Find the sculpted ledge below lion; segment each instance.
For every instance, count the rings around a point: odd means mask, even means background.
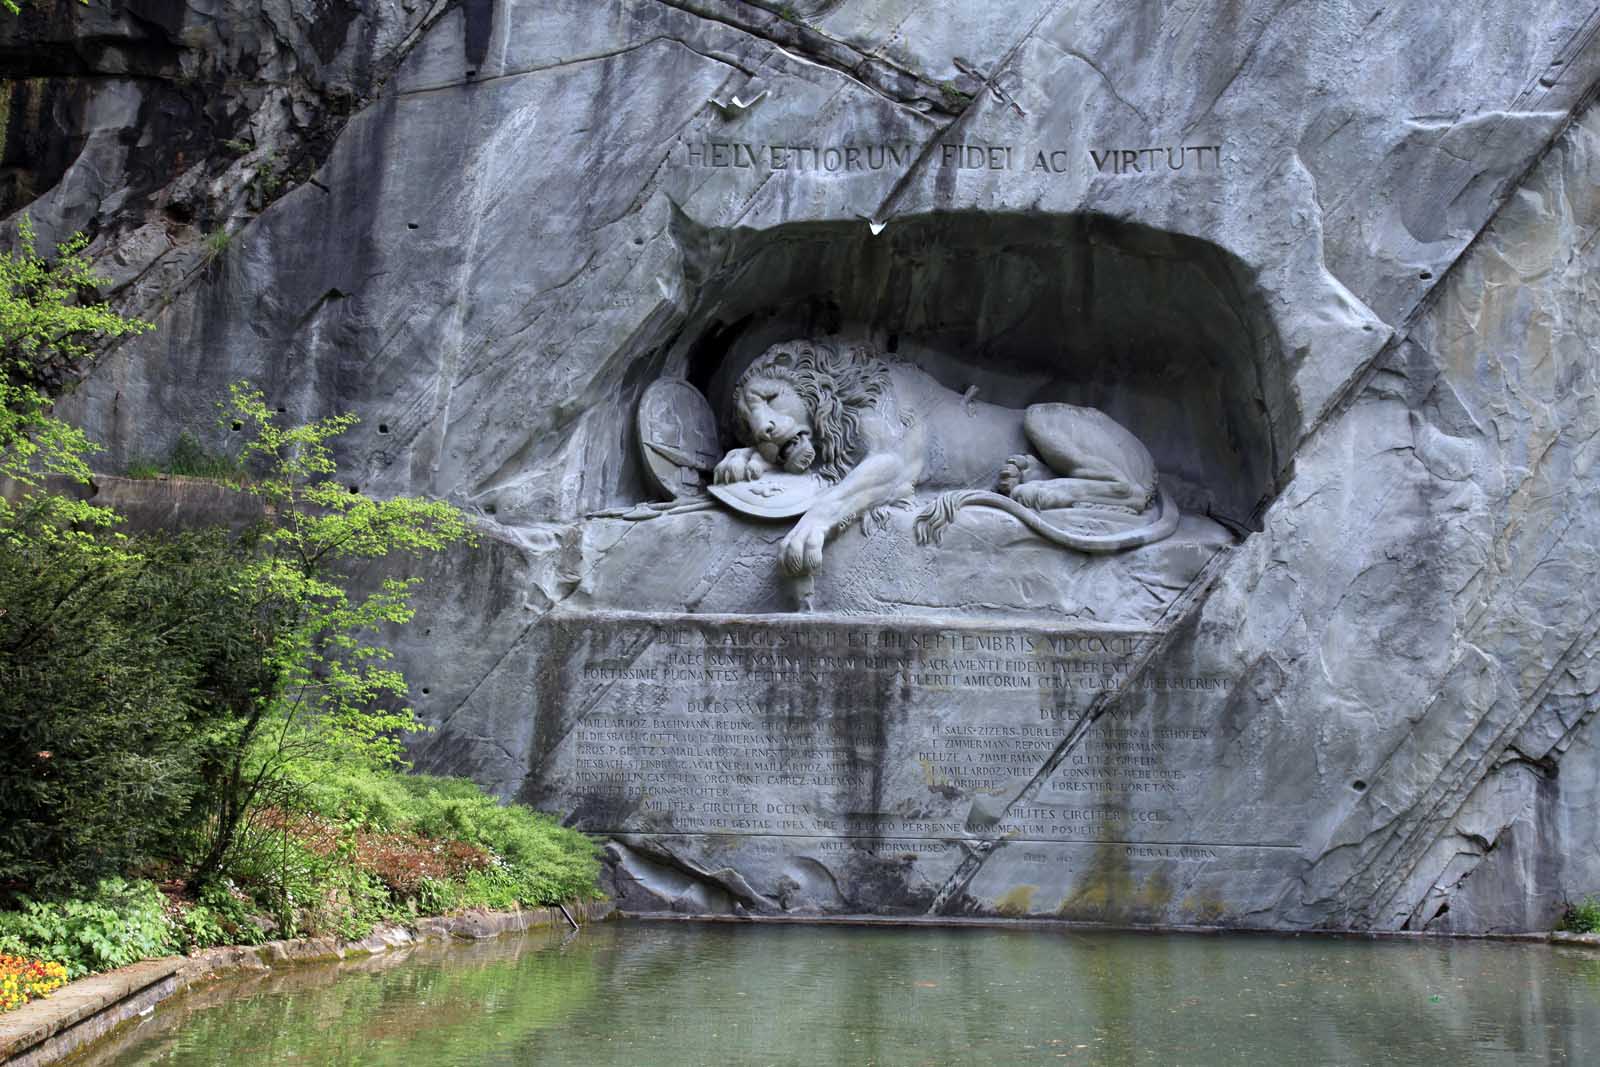
[[[731,450],[715,465],[714,482],[721,487],[777,473],[817,475],[823,484],[782,544],[779,557],[785,572],[807,576],[820,566],[828,537],[878,508],[907,503],[918,489],[947,490],[917,520],[918,540],[935,542],[964,506],[990,507],[1011,514],[1041,536],[1065,548],[1094,553],[1116,552],[1160,541],[1178,528],[1179,511],[1160,486],[1152,456],[1133,434],[1099,410],[1062,403],[1035,404],[1020,410],[979,402],[948,389],[914,366],[884,362],[865,347],[794,340],[771,347],[742,374],[734,389],[734,425],[743,446]],[[1064,508],[1093,509],[1096,519],[1120,515],[1140,524],[1113,533],[1086,533],[1060,528],[1039,513]]]

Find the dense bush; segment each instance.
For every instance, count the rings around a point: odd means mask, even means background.
[[[127,477],[149,479],[169,475],[192,477],[233,484],[242,483],[246,473],[237,458],[226,454],[208,451],[191,432],[181,433],[164,459],[159,460],[141,457],[130,458],[126,468]]]
[[[224,708],[209,696],[226,666],[229,641],[243,641],[250,618],[227,608],[235,545],[219,532],[119,540],[112,544],[81,538],[51,536],[50,519],[23,505],[0,531],[0,756],[0,882],[36,895],[70,891],[173,851],[203,783],[202,767]]]
[[[1579,902],[1567,904],[1558,925],[1558,929],[1578,933],[1593,933],[1600,932],[1600,898],[1591,895],[1585,897]]]
[[[503,805],[469,780],[348,770],[307,783],[304,795],[308,806],[325,817],[342,821],[355,828],[416,837],[436,843],[457,842],[483,849],[493,860],[483,865],[462,863],[459,877],[441,878],[438,871],[395,867],[373,867],[400,895],[428,880],[424,895],[431,893],[445,907],[502,907],[545,904],[594,896],[598,871],[596,848],[590,839],[523,805]]]
[[[195,901],[184,907],[169,904],[168,914],[172,919],[174,928],[173,935],[184,951],[220,945],[256,944],[266,940],[266,934],[256,915],[259,910],[247,896],[220,883],[214,883],[203,888]]]
[[[595,844],[582,834],[561,827],[551,818],[520,805],[502,805],[470,781],[409,775],[393,771],[343,765],[318,767],[316,775],[295,779],[283,795],[289,806],[266,809],[242,828],[224,871],[229,883],[270,918],[277,935],[332,934],[353,938],[365,936],[375,923],[474,908],[509,909],[593,897],[597,892],[598,865]]]
[[[194,731],[186,726],[194,664],[187,654],[169,654],[170,624],[181,617],[184,588],[113,532],[115,513],[51,489],[50,476],[86,482],[92,446],[81,432],[52,413],[53,395],[74,379],[100,341],[151,328],[94,300],[96,280],[83,253],[88,241],[81,234],[57,246],[53,260],[37,254],[32,223],[24,215],[18,222],[14,250],[0,253],[0,478],[7,482],[0,504],[0,779],[0,893],[10,890],[49,891],[84,882],[130,863],[168,831],[192,790]]]
[[[336,767],[382,768],[395,763],[401,734],[416,727],[401,675],[386,665],[390,652],[372,639],[382,627],[408,622],[415,579],[387,579],[373,589],[350,589],[349,562],[436,550],[467,533],[461,515],[444,503],[403,499],[376,502],[339,485],[327,442],[354,421],[345,416],[299,427],[279,428],[258,391],[235,388],[227,417],[250,431],[241,447],[257,461],[257,476],[240,487],[266,503],[267,522],[237,537],[219,530],[140,539],[117,535],[107,512],[69,508],[69,499],[37,485],[13,503],[0,499],[0,771],[0,904],[7,893],[59,894],[161,859],[192,873],[198,885],[221,877],[260,811],[291,806],[297,781]],[[0,460],[31,442],[25,434],[0,441]]]
[[[307,807],[293,814],[273,809],[248,825],[231,855],[226,877],[207,883],[193,899],[169,899],[151,883],[106,878],[87,896],[16,900],[13,910],[0,911],[0,953],[59,962],[72,979],[153,956],[223,944],[254,944],[270,936],[336,935],[353,939],[366,936],[376,923],[475,908],[509,909],[596,896],[597,855],[593,841],[522,805],[501,805],[469,781],[346,768],[323,776],[297,794]]]
[[[482,849],[490,862],[472,862],[462,855],[455,877],[442,877],[439,869],[416,870],[411,864],[372,867],[400,897],[415,893],[423,900],[431,894],[442,909],[547,904],[593,896],[599,867],[594,841],[526,805],[503,805],[468,780],[412,774],[385,774],[354,770],[324,776],[307,785],[304,797],[316,812],[361,830],[377,830],[391,839],[432,841],[437,849],[449,840]],[[390,859],[407,860],[406,853],[390,853]]]
[[[102,881],[90,897],[45,902],[23,899],[17,910],[0,912],[0,953],[35,957],[64,965],[70,978],[119,967],[146,958],[161,956],[174,951],[173,926],[166,913],[166,900],[152,884],[111,878]]]

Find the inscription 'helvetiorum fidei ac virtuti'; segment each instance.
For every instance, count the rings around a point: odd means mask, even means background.
[[[940,143],[933,148],[928,165],[948,170],[1051,174],[1077,173],[1118,177],[1214,174],[1224,169],[1223,146],[1183,144],[1129,147],[1101,147],[1077,150],[1032,145]],[[713,169],[745,169],[776,173],[839,175],[907,170],[923,155],[924,147],[910,142],[873,144],[806,144],[711,140],[684,144],[679,162],[690,167]]]

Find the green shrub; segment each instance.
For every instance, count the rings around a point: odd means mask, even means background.
[[[466,902],[466,888],[461,882],[430,878],[422,878],[419,883],[419,888],[411,903],[416,913],[420,915],[441,915],[461,910],[468,906]]]
[[[0,913],[0,952],[35,957],[64,964],[72,979],[176,951],[173,925],[165,913],[166,900],[152,883],[109,878],[101,881],[92,897],[48,901],[22,900],[17,909]]]
[[[462,841],[490,851],[497,861],[490,870],[470,872],[462,881],[462,898],[454,907],[509,907],[516,904],[541,905],[595,896],[598,867],[596,845],[583,834],[560,826],[553,818],[520,804],[502,804],[469,780],[369,771],[351,771],[329,774],[305,785],[305,799],[320,815],[349,822],[352,826],[392,832],[409,832],[436,839]]]
[[[221,945],[258,944],[267,939],[266,935],[254,919],[256,908],[222,885],[214,884],[201,891],[197,902],[181,909],[176,921],[176,934],[185,951]]]
[[[222,917],[207,907],[197,905],[190,908],[182,910],[176,921],[175,935],[186,951],[196,949],[228,944],[233,941],[222,923]],[[233,943],[254,943],[239,941]]]
[[[154,956],[223,944],[255,944],[267,938],[255,916],[270,915],[276,937],[335,935],[353,940],[368,936],[376,923],[476,908],[505,910],[597,896],[598,859],[593,841],[522,805],[502,805],[470,781],[342,768],[302,785],[299,799],[312,810],[306,816],[274,811],[244,826],[229,857],[227,880],[208,883],[194,903],[171,905],[151,883],[107,878],[87,897],[49,900],[19,899],[16,909],[0,913],[0,952],[61,961],[75,978]],[[420,877],[409,894],[398,894],[361,861],[357,846],[375,832],[469,843],[488,852],[490,865],[452,878]]]
[[[209,232],[205,237],[202,243],[202,254],[204,262],[209,264],[224,255],[232,243],[233,234],[226,229],[225,224],[222,228]]]
[[[238,460],[225,454],[209,452],[190,432],[182,432],[163,461],[141,457],[131,458],[125,468],[128,478],[151,479],[166,475],[198,477],[237,485],[244,477],[242,466]]]
[[[336,859],[321,856],[279,829],[252,823],[242,829],[228,859],[227,876],[255,901],[259,908],[276,923],[278,937],[292,937],[327,933],[323,920],[327,917],[326,897],[337,892],[335,885],[339,871]]]
[[[381,881],[371,873],[347,866],[338,882],[336,895],[323,898],[332,906],[323,921],[329,930],[344,938],[354,940],[367,937],[378,923],[400,918],[388,891]]]
[[[1587,894],[1580,902],[1567,904],[1558,925],[1558,929],[1578,933],[1593,933],[1600,932],[1600,898]]]

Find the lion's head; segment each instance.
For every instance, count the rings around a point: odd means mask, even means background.
[[[735,428],[742,442],[759,450],[765,459],[791,473],[803,473],[815,466],[816,473],[830,481],[839,481],[862,457],[858,454],[861,418],[881,402],[889,381],[888,367],[864,346],[837,347],[823,342],[799,340],[773,345],[749,366],[734,385]]]

